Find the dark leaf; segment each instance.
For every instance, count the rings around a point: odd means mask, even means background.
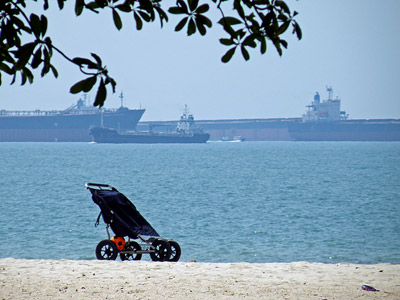
[[[156,6],[155,8],[159,15],[160,19],[161,27],[163,27],[163,20],[168,21],[168,17],[164,10],[163,11],[160,7]]]
[[[27,76],[25,72],[24,71],[23,69],[20,74],[21,74],[21,85],[25,85],[25,84],[27,80]]]
[[[97,10],[99,7],[97,3],[95,2],[91,2],[87,4],[86,7],[88,9],[95,13],[98,13],[98,10]]]
[[[241,18],[243,19],[247,18],[245,16],[245,14],[244,10],[241,4],[241,0],[234,0],[234,8],[238,13]]]
[[[42,69],[41,74],[42,77],[46,75],[49,72],[51,63],[50,62],[50,55],[48,50],[46,49],[44,49],[43,52],[44,61],[44,65]]]
[[[290,24],[290,21],[286,21],[288,22],[284,22],[279,28],[276,34],[276,36],[283,34],[288,28]]]
[[[241,47],[241,51],[243,56],[246,61],[248,61],[250,58],[250,56],[247,50],[243,44]]]
[[[264,17],[262,21],[262,25],[261,26],[266,28],[270,26],[274,21],[275,19],[276,21],[276,16],[272,11],[270,12],[266,15]]]
[[[196,15],[196,19],[200,20],[201,22],[201,23],[210,28],[212,27],[212,23],[210,19],[203,15],[197,14]]]
[[[21,70],[28,62],[30,58],[33,53],[36,43],[32,42],[34,43],[29,43],[24,45],[19,49],[17,58],[18,57],[19,58],[18,62],[16,64],[16,68],[17,70]]]
[[[203,37],[206,33],[206,29],[203,23],[202,22],[201,18],[196,18],[196,23],[195,21],[198,30]]]
[[[282,8],[282,9],[285,13],[290,14],[290,10],[286,3],[283,1],[276,1],[275,4],[275,6]]]
[[[141,30],[143,26],[143,22],[140,17],[135,11],[134,13],[134,17],[136,24],[136,28],[137,30]]]
[[[178,5],[181,7],[184,13],[189,14],[188,8],[186,4],[183,0],[177,0]]]
[[[32,84],[34,79],[34,77],[32,73],[28,68],[24,68],[24,70],[25,74],[28,79],[30,84]]]
[[[0,63],[0,70],[3,71],[9,75],[12,75],[13,73],[12,69],[7,65],[4,63]],[[1,75],[1,71],[0,73]]]
[[[235,42],[231,39],[226,39],[222,38],[219,40],[221,44],[228,46],[235,44],[233,43]]]
[[[89,79],[84,80],[84,85],[82,91],[84,92],[88,92],[92,89],[95,84],[97,80],[97,76],[95,74],[94,76],[87,78]]]
[[[16,17],[12,17],[10,18],[13,23],[14,23],[16,27],[29,33],[29,34],[33,31],[28,27],[26,26],[24,22],[20,19]],[[14,29],[11,29],[11,32],[14,32]]]
[[[278,20],[280,20],[284,22],[288,21],[289,19],[290,18],[286,15],[282,13],[278,15]]]
[[[63,9],[64,5],[64,0],[56,0],[58,1],[58,5],[60,10]]]
[[[191,18],[190,18],[188,26],[188,28],[187,32],[188,36],[189,36],[195,33],[196,31],[196,26],[194,20]]]
[[[16,79],[16,73],[14,73],[12,80],[10,84],[11,85],[13,85],[15,83]]]
[[[112,88],[114,94],[115,92],[116,83],[115,80],[113,78],[107,77],[110,81]]]
[[[52,42],[50,38],[51,37],[46,37],[45,39],[45,43],[46,45],[49,49],[50,52],[52,48]]]
[[[139,8],[142,10],[146,11],[149,15],[151,20],[153,21],[155,20],[155,16],[154,7],[152,2],[148,0],[139,0],[140,4]]]
[[[41,76],[44,77],[50,70],[50,64],[46,63],[45,63],[41,72]]]
[[[223,26],[227,25],[231,26],[240,24],[243,22],[238,19],[233,17],[224,17],[226,18],[221,18],[218,23],[222,25]]]
[[[39,18],[36,14],[31,14],[30,17],[30,22],[31,28],[34,34],[37,38],[39,38],[41,31],[41,22]]]
[[[277,50],[280,56],[282,56],[282,49],[280,44],[279,39],[275,39],[274,38],[273,43],[275,46],[275,47]]]
[[[41,15],[41,33],[43,37],[46,33],[48,24],[47,18],[43,15]]]
[[[98,106],[101,107],[103,106],[107,95],[107,91],[103,79],[101,79],[98,90],[96,96],[94,104],[94,106]]]
[[[293,33],[296,33],[298,39],[301,40],[302,38],[302,31],[300,27],[296,21],[293,22],[294,30],[293,28]]]
[[[255,37],[254,35],[250,35],[248,36],[247,36],[243,42],[243,45],[249,46],[253,48],[255,48],[257,45],[255,41]]]
[[[265,54],[267,50],[267,44],[265,38],[263,38],[260,40],[261,44],[260,48],[261,54]]]
[[[180,7],[170,7],[168,10],[169,13],[174,14],[181,14],[185,13],[184,10]]]
[[[230,60],[234,54],[236,49],[236,46],[227,51],[223,57],[221,58],[222,62],[226,63],[230,61]]]
[[[32,85],[34,77],[31,71],[27,68],[23,68],[23,70],[21,70],[21,85],[25,85],[28,79]]]
[[[246,31],[242,29],[242,30],[237,31],[237,32],[239,39],[241,39],[246,35]]]
[[[72,61],[74,63],[81,67],[86,66],[91,69],[97,69],[99,68],[97,64],[96,64],[90,60],[85,58],[75,57],[77,58],[73,58]]]
[[[188,0],[189,7],[191,11],[191,12],[195,11],[198,5],[199,0]]]
[[[196,10],[196,14],[197,13],[201,14],[207,12],[209,9],[209,5],[207,4],[202,4],[204,5],[200,5]]]
[[[108,4],[108,0],[95,0],[95,2],[98,6],[99,8],[103,8],[107,6]],[[113,2],[115,2],[114,0]]]
[[[80,81],[76,83],[71,87],[70,92],[70,93],[75,94],[76,94],[83,91],[83,92],[87,92],[91,90],[96,82],[97,81],[97,77],[96,75]]]
[[[95,58],[95,59],[97,63],[101,68],[102,65],[102,61],[100,57],[94,53],[91,53],[92,57]]]
[[[115,7],[121,11],[128,13],[130,13],[132,10],[129,4],[127,3],[123,3],[125,4],[120,4]]]
[[[42,51],[40,47],[35,53],[32,60],[31,65],[33,69],[35,69],[39,66],[42,61],[41,56],[42,58]]]
[[[120,17],[118,13],[114,8],[113,11],[112,9],[114,23],[117,29],[120,30],[122,27],[122,22]]]
[[[183,29],[182,28],[186,25],[188,18],[189,17],[186,17],[184,18],[179,22],[175,28],[175,31],[179,31]]]
[[[141,17],[141,18],[147,22],[150,22],[151,20],[151,18],[146,12],[142,11],[139,10],[138,13]]]
[[[287,49],[288,45],[287,41],[286,40],[282,40],[281,38],[280,42],[283,47]]]
[[[50,65],[50,67],[55,78],[58,78],[58,72],[56,68],[52,65]]]
[[[75,13],[77,16],[81,15],[82,12],[84,7],[84,0],[76,0],[75,5]]]

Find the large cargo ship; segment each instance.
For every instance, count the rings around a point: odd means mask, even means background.
[[[340,98],[332,99],[333,91],[331,87],[327,87],[328,95],[328,99],[321,101],[318,91],[314,97],[314,101],[308,106],[307,112],[303,114],[301,122],[291,123],[288,127],[289,135],[293,140],[302,141],[400,141],[400,120],[389,119],[387,120],[349,120],[346,112],[340,109],[341,102]]]
[[[99,143],[140,143],[144,144],[165,143],[206,143],[210,137],[210,134],[204,133],[202,129],[194,125],[194,119],[193,115],[188,113],[187,105],[185,106],[185,110],[178,123],[175,132],[164,132],[144,131],[124,131],[102,127],[91,128],[90,133],[93,137],[94,142]]]
[[[341,99],[332,99],[332,89],[328,88],[329,96],[327,100],[321,101],[318,93],[311,104],[307,106],[307,112],[300,118],[239,119],[219,120],[196,120],[196,125],[202,128],[209,136],[210,140],[215,140],[240,136],[248,141],[387,141],[400,141],[400,119],[350,119],[346,113],[340,110]],[[159,141],[164,134],[176,136],[177,121],[150,121],[138,123],[145,110],[141,109],[131,110],[123,107],[122,100],[120,109],[98,109],[85,104],[85,100],[80,99],[77,104],[64,111],[8,111],[0,110],[0,141],[40,141],[51,142],[58,141],[91,142],[92,138],[89,133],[89,129],[93,127],[101,127],[112,128],[117,134],[136,131],[136,136],[141,131],[142,138],[148,139],[160,134]],[[158,134],[148,132],[149,129],[157,128]],[[104,135],[106,130],[102,129]]]
[[[144,109],[128,109],[122,105],[123,96],[121,93],[121,107],[117,109],[101,109],[88,105],[86,97],[79,99],[76,104],[63,111],[44,111],[40,110],[32,111],[12,111],[0,110],[0,142],[88,142],[92,140],[88,130],[92,127],[101,126],[116,128],[123,130],[134,130],[138,122],[145,111]]]

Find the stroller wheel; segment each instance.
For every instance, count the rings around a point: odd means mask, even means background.
[[[126,243],[124,248],[122,252],[120,252],[120,256],[121,260],[140,260],[142,256],[142,254],[140,253],[123,253],[126,251],[135,251],[133,252],[139,251],[141,250],[141,246],[136,242],[132,241]]]
[[[102,260],[114,260],[117,258],[118,254],[118,250],[116,245],[113,241],[109,240],[103,240],[97,245],[96,250],[96,255],[97,259]]]
[[[177,262],[179,259],[181,255],[181,249],[179,245],[176,241],[170,240],[168,241],[171,247],[171,254],[169,258],[169,261],[173,261]]]
[[[152,244],[155,250],[155,252],[151,252],[150,255],[151,259],[154,261],[168,261],[171,255],[171,247],[169,243],[167,241],[163,240],[155,240]]]

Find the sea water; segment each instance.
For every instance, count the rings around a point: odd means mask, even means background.
[[[211,143],[196,145],[165,145],[62,143],[0,143],[0,257],[51,259],[95,259],[95,246],[108,236],[102,219],[98,227],[94,226],[100,208],[92,202],[90,192],[83,186],[88,182],[111,184],[127,196],[162,237],[176,240],[182,246],[182,261],[195,260],[205,262],[282,262],[305,261],[330,263],[345,262],[372,264],[381,262],[400,263],[400,142],[246,142],[242,143]]]

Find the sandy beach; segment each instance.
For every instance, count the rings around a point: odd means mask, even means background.
[[[6,258],[0,260],[0,299],[171,299],[329,299],[400,299],[400,265],[386,264],[371,265],[310,263],[306,262],[257,264],[249,263],[207,263],[189,262],[167,263],[140,261],[129,262],[113,261],[45,260],[30,260]],[[373,286],[378,292],[362,290],[363,285]]]

